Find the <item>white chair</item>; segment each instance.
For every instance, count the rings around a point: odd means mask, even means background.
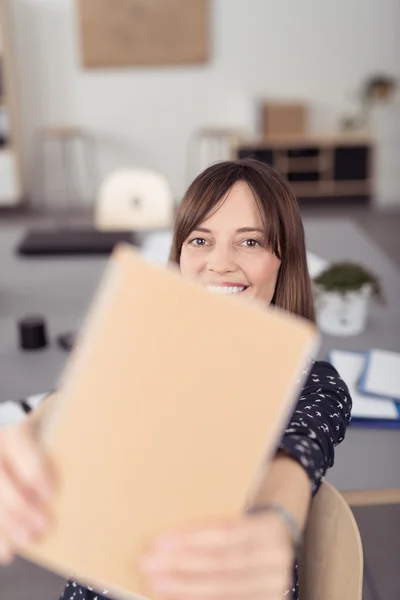
[[[111,231],[116,230],[147,230],[171,227],[173,222],[174,208],[172,193],[165,177],[154,171],[146,169],[130,168],[116,170],[110,174],[101,185],[95,206],[95,229]]]

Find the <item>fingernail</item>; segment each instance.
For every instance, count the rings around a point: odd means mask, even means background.
[[[162,566],[162,561],[159,559],[155,557],[146,557],[141,561],[140,565],[143,570],[148,571],[152,571],[159,570]]]
[[[25,545],[30,542],[31,538],[30,532],[26,530],[21,528],[16,528],[11,532],[11,536],[14,542],[15,543],[19,545]]]
[[[39,490],[39,492],[43,500],[48,501],[46,500],[50,500],[53,494],[53,487],[50,482],[46,481],[42,481]]]
[[[33,530],[38,533],[42,532],[45,527],[47,520],[45,516],[43,514],[39,513],[35,513],[32,517],[31,522]]]
[[[164,592],[168,592],[170,588],[170,584],[169,580],[161,579],[157,580],[156,580],[151,583],[151,586],[155,592],[163,593]]]
[[[175,537],[167,536],[166,537],[160,538],[156,541],[156,547],[162,549],[166,548],[164,549],[172,548],[178,544],[178,540]]]
[[[12,563],[13,557],[11,553],[5,550],[4,551],[0,553],[0,566],[6,567],[10,565]]]

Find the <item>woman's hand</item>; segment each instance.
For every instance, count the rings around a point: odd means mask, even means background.
[[[264,514],[243,517],[235,522],[212,525],[184,531],[158,539],[151,552],[143,561],[142,567],[147,576],[150,587],[157,596],[172,600],[279,600],[290,586],[293,563],[293,549],[289,530],[281,517],[272,511]]]
[[[46,461],[37,443],[33,424],[29,420],[17,425],[7,426],[0,430],[0,565],[6,565],[12,560],[16,547],[25,545],[33,538],[42,532],[46,524],[47,518],[46,511],[47,503],[52,493],[53,485],[52,477]]]

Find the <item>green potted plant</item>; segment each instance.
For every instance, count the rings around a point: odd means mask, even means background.
[[[361,265],[350,262],[333,263],[320,273],[313,281],[315,292],[317,323],[322,332],[332,335],[347,336],[356,335],[362,332],[366,326],[368,311],[370,300],[374,300],[380,303],[384,302],[383,290],[379,280],[375,274]]]
[[[356,106],[354,106],[350,113],[344,116],[341,120],[341,126],[345,131],[354,130],[371,127],[371,112],[374,107],[388,103],[394,95],[398,86],[398,80],[394,77],[381,73],[377,73],[368,77],[362,84],[357,92],[351,94],[352,104],[356,101]]]

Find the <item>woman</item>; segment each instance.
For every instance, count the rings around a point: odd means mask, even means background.
[[[312,496],[316,492],[327,468],[333,466],[334,446],[343,440],[350,417],[351,401],[347,388],[333,367],[327,363],[317,361],[312,365],[294,412],[288,424],[275,457],[247,511],[235,521],[216,523],[175,532],[155,541],[151,554],[143,559],[142,567],[150,586],[159,597],[171,600],[276,600],[286,594],[298,598],[297,574],[293,567]],[[314,313],[311,285],[307,267],[304,233],[297,203],[286,181],[270,167],[252,160],[217,163],[199,175],[189,188],[182,202],[177,216],[170,260],[179,266],[182,275],[207,287],[214,293],[227,293],[272,304],[313,321]],[[24,424],[7,428],[0,436],[0,489],[4,491],[0,498],[0,552],[4,563],[11,558],[13,547],[40,533],[45,526],[47,503],[52,491],[52,477],[35,442],[34,430],[40,416],[39,411]],[[62,596],[62,600],[98,600],[108,592],[99,593],[70,581]]]

